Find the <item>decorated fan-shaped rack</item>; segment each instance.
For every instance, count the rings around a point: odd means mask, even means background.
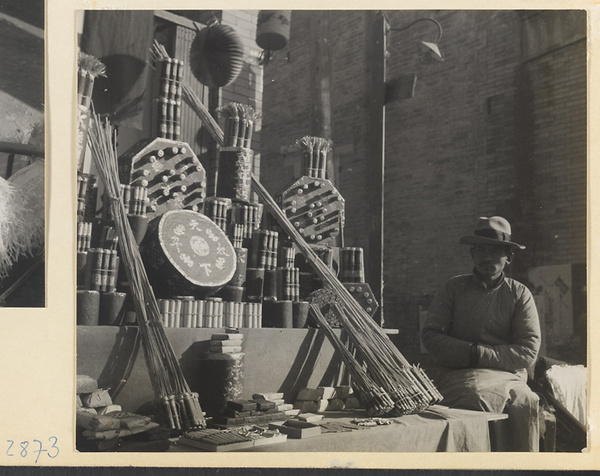
[[[287,187],[276,196],[276,201],[297,230],[310,245],[341,246],[343,229],[345,218],[345,201],[330,181],[323,178],[315,178],[308,176],[303,176]]]
[[[169,210],[180,209],[201,210],[206,193],[206,171],[188,144],[184,142],[160,138],[140,140],[119,158],[119,176],[121,183],[147,187],[148,192],[147,215],[151,219]]]

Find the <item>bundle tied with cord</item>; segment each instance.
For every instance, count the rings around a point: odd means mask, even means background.
[[[418,367],[409,363],[385,333],[370,317],[328,267],[318,256],[293,225],[284,212],[256,178],[252,176],[252,186],[266,208],[295,243],[310,265],[326,287],[336,294],[339,302],[332,303],[340,323],[357,352],[360,362],[334,332],[317,303],[311,305],[312,314],[335,348],[340,354],[350,373],[361,402],[372,415],[392,414],[397,415],[420,412],[429,406],[442,400],[442,396],[422,370]]]
[[[164,331],[161,321],[161,314],[150,284],[133,234],[131,229],[120,193],[114,132],[107,120],[103,121],[93,113],[88,139],[94,162],[105,187],[118,236],[121,256],[131,287],[131,293],[135,306],[139,331],[141,336],[151,382],[155,395],[155,417],[162,424],[174,430],[183,431],[205,427],[205,420],[196,393],[192,393],[184,377],[178,361]]]

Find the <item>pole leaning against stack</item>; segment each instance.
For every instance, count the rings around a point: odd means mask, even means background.
[[[341,303],[334,305],[340,320],[351,341],[359,352],[369,377],[393,402],[393,413],[402,414],[418,412],[442,400],[442,396],[424,372],[417,366],[410,364],[391,341],[385,333],[362,308],[332,272],[328,266],[324,264],[303,238],[259,181],[253,175],[252,187],[266,207],[284,230],[296,243],[310,265],[326,286],[339,296]],[[325,319],[320,320],[313,307],[313,312],[335,347],[330,326]],[[342,352],[345,364],[351,367],[355,366],[346,353]],[[372,414],[383,414],[382,410],[372,406],[367,408]],[[368,401],[362,403],[368,406]],[[380,395],[381,400],[386,398]]]
[[[161,324],[161,315],[147,276],[135,239],[128,221],[123,202],[120,195],[114,132],[107,119],[103,121],[93,112],[88,139],[93,159],[106,189],[119,240],[123,263],[127,273],[136,310],[137,318],[151,381],[156,398],[155,405],[157,421],[175,430],[187,430],[205,427],[205,422],[197,394],[192,393],[184,377],[178,362]]]

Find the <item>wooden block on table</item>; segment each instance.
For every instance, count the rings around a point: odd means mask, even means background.
[[[103,407],[100,407],[96,409],[98,414],[100,415],[104,415],[108,413],[116,412],[120,412],[122,409],[120,405],[117,405],[114,404]]]
[[[328,400],[327,411],[339,411],[344,409],[345,405],[344,400],[337,398],[332,399]]]
[[[217,334],[212,334],[211,339],[212,340],[219,340],[226,341],[228,340],[239,341],[243,340],[243,334],[239,333],[215,333]]]
[[[319,407],[319,406],[317,401],[297,401],[293,404],[295,409],[299,409],[301,413],[313,413],[318,411]]]
[[[345,400],[345,408],[348,409],[356,409],[361,408],[361,405],[357,397],[351,396]]]
[[[237,340],[211,340],[210,345],[211,348],[229,348],[233,347],[237,348],[242,346],[242,342]]]
[[[303,413],[299,415],[298,415],[297,419],[300,421],[315,423],[322,420],[323,419],[323,415],[316,414],[312,413]]]
[[[241,346],[231,347],[216,347],[211,345],[208,350],[213,353],[218,353],[231,354],[240,353],[242,352],[242,348]]]
[[[255,401],[247,400],[233,400],[227,401],[227,408],[231,408],[232,410],[243,411],[253,411],[257,410],[257,404]]]
[[[312,423],[304,422],[298,422],[293,424],[296,426],[289,426],[288,422],[282,423],[278,422],[269,424],[269,429],[276,429],[285,434],[290,438],[300,439],[318,436],[321,434],[321,427]]]
[[[345,385],[343,386],[339,386],[335,387],[335,392],[333,398],[345,399],[349,397],[353,392],[352,388],[349,386]]]
[[[77,427],[86,430],[97,432],[112,430],[118,430],[120,427],[120,423],[119,419],[104,415],[96,415],[83,411],[77,411],[76,416],[76,423]]]
[[[88,376],[84,375],[77,375],[77,394],[87,394],[95,392],[98,388],[97,381]]]
[[[304,388],[300,389],[296,398],[297,401],[316,401],[323,398],[324,390],[322,386],[321,388]]]
[[[320,398],[327,400],[334,398],[335,392],[335,388],[333,387],[318,387],[318,389],[322,389],[322,395]]]
[[[283,393],[269,392],[267,393],[257,393],[253,394],[253,399],[262,399],[270,401],[272,401],[285,398]]]
[[[120,423],[121,428],[132,430],[138,428],[144,427],[151,423],[151,418],[149,417],[132,413],[119,411],[115,411],[106,415],[117,419],[121,422]]]
[[[106,389],[100,389],[88,394],[81,394],[81,399],[84,406],[92,408],[104,407],[113,404],[113,403],[108,390]]]
[[[321,413],[327,410],[329,402],[330,401],[322,399],[317,402],[318,406],[317,412]]]
[[[284,404],[277,405],[277,409],[280,411],[285,411],[293,409],[293,404]]]
[[[290,417],[296,416],[300,414],[300,409],[291,409],[289,410],[285,410],[284,413],[287,416],[292,416]]]
[[[241,417],[246,417],[251,416],[256,412],[252,411],[242,411],[234,410],[231,408],[225,408],[224,415],[226,416],[238,418]]]
[[[261,399],[253,399],[254,402],[256,402],[258,410],[261,411],[266,411],[268,410],[277,408],[277,405],[273,402],[267,400]]]

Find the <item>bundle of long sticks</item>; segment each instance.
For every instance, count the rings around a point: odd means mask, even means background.
[[[78,140],[78,166],[81,171],[84,167],[85,148],[87,141],[87,133],[89,122],[89,115],[92,99],[92,95],[95,79],[100,76],[105,76],[106,66],[94,56],[79,51],[78,56],[78,119],[79,123]]]
[[[386,391],[381,387],[377,385],[352,353],[330,326],[321,311],[318,305],[311,303],[310,308],[313,315],[321,327],[326,333],[332,345],[340,354],[352,378],[352,385],[361,402],[368,410],[369,414],[380,415],[386,414],[394,409],[395,404]]]
[[[205,427],[205,422],[197,394],[192,393],[184,377],[176,357],[161,324],[161,314],[147,276],[136,242],[129,224],[120,191],[120,185],[118,177],[116,143],[113,129],[107,120],[102,120],[94,112],[88,138],[94,162],[105,187],[118,236],[121,255],[129,281],[137,316],[138,324],[153,389],[156,397],[155,405],[157,421],[174,430],[186,430]]]
[[[332,148],[333,142],[329,139],[319,137],[305,136],[296,141],[295,146],[302,151],[304,162],[304,173],[309,176],[315,178],[326,178],[327,162],[327,156]]]
[[[234,147],[239,147],[250,148],[251,144],[255,121],[260,117],[260,114],[253,109],[250,105],[243,104],[235,102],[232,102],[216,110],[217,112],[225,117],[224,140],[223,146]]]
[[[253,175],[252,180],[253,188],[265,206],[283,229],[297,245],[314,271],[321,279],[326,287],[339,296],[339,303],[334,304],[343,327],[347,332],[352,343],[359,353],[367,374],[373,382],[387,394],[393,403],[393,412],[399,414],[416,413],[441,400],[442,396],[422,370],[418,367],[409,363],[381,328],[372,319],[337,278],[330,269],[318,256],[303,238],[259,181]],[[329,323],[324,319],[319,321],[323,329],[331,336]],[[381,412],[374,406],[368,409],[376,415]],[[343,360],[348,367],[355,366],[355,362]],[[370,384],[366,381],[363,386],[370,389]],[[353,384],[357,384],[355,375]]]
[[[182,95],[184,99],[190,106],[198,116],[206,129],[219,146],[224,144],[224,134],[217,122],[212,116],[206,107],[185,81],[183,77],[181,80],[182,91]],[[151,55],[154,60],[161,59],[168,59],[170,57],[164,46],[155,40],[151,49]]]

